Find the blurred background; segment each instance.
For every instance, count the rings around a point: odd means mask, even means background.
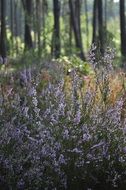
[[[121,59],[125,60],[126,54],[126,34],[125,7],[125,0],[57,0],[0,0],[1,25],[0,32],[0,48],[1,62],[4,63],[6,62],[6,58],[9,57],[14,59],[23,56],[27,54],[31,54],[37,57],[43,57],[58,58],[62,56],[69,56],[76,55],[82,59],[82,60],[86,60],[87,55],[91,47],[92,43],[96,44],[99,48],[101,53],[103,54],[106,47],[108,46],[116,49],[116,58],[117,62]]]

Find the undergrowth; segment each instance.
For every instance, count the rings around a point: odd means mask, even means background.
[[[53,68],[46,66],[45,70],[26,69],[18,73],[8,76],[8,84],[3,86],[1,82],[0,106],[0,189],[26,190],[59,190],[63,189],[72,190],[80,190],[117,189],[121,190],[125,189],[126,181],[126,131],[125,108],[126,101],[125,94],[125,78],[122,73],[119,79],[114,79],[113,78],[114,71],[112,67],[112,62],[114,55],[112,50],[108,48],[103,57],[96,57],[95,51],[97,47],[92,47],[89,58],[92,69],[92,74],[88,76],[78,72],[78,68],[72,68],[67,76],[63,75],[59,78],[53,78]],[[113,80],[115,80],[121,89],[115,91],[115,97],[114,94]],[[57,76],[59,71],[56,66]]]

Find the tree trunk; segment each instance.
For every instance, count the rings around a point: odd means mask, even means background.
[[[89,29],[88,16],[88,5],[87,0],[84,0],[85,9],[85,13],[86,25],[86,29],[87,43],[87,50],[89,46]]]
[[[93,28],[92,41],[92,43],[96,43],[97,39],[97,17],[98,13],[97,6],[98,8],[97,3],[98,5],[98,0],[94,0],[93,9],[93,24],[92,22]]]
[[[7,55],[6,48],[6,28],[5,17],[6,19],[5,10],[5,6],[6,0],[1,0],[1,25],[0,40],[0,56],[1,56],[3,60],[2,60],[3,64],[5,62],[4,59],[5,60]]]
[[[81,34],[80,19],[80,0],[69,0],[70,14],[71,18],[71,22],[74,33],[76,46],[78,53],[79,57],[84,60],[85,60],[85,58],[83,48]]]
[[[25,12],[25,32],[24,37],[25,45],[25,49],[31,49],[33,46],[31,32],[31,23],[32,9],[32,0],[22,0],[23,5]]]
[[[71,15],[69,18],[69,52],[71,56],[72,50],[72,28]]]
[[[103,5],[102,0],[98,0],[98,27],[99,39],[100,51],[103,55],[104,51],[104,32],[103,17]]]
[[[17,36],[18,38],[18,21],[17,17],[18,13],[17,15],[18,11],[17,7],[17,3],[15,0],[14,5],[14,9],[15,13],[14,17],[15,27],[14,26],[15,32],[15,38],[16,36],[15,41],[16,42],[15,45],[16,53],[18,56],[19,50],[19,44]]]
[[[107,0],[105,0],[105,15],[104,13],[105,19],[105,31],[107,31],[107,11],[108,5],[107,4]]]
[[[46,47],[46,39],[45,26],[45,20],[46,16],[45,18],[46,8],[46,3],[48,3],[44,0],[43,2],[42,0],[42,26],[43,34],[43,38],[42,49],[44,49],[45,51]]]
[[[12,47],[11,47],[13,51],[14,47],[14,39],[13,41],[14,33],[14,23],[13,25],[14,21],[13,23],[14,17],[14,13],[13,0],[11,0],[10,3],[10,22],[11,36],[11,43]],[[13,52],[12,51],[12,53],[13,53]]]
[[[120,27],[121,35],[120,33],[121,41],[121,52],[122,56],[126,57],[126,30],[125,23],[126,25],[125,14],[125,0],[120,0]]]
[[[54,22],[54,27],[52,39],[52,53],[56,59],[57,58],[60,56],[60,45],[61,47],[60,40],[60,1],[58,0],[53,0],[53,6]]]
[[[40,57],[41,51],[41,18],[40,20],[41,16],[40,7],[41,9],[40,4],[41,6],[40,1],[41,0],[36,0],[36,16],[37,22],[36,20],[37,26],[37,38],[38,50],[38,54]]]
[[[97,45],[99,49],[101,54],[104,54],[104,45],[105,39],[104,41],[105,35],[104,37],[105,32],[104,31],[103,16],[103,4],[102,0],[94,0],[93,11],[93,32],[92,43],[96,43],[96,45]]]

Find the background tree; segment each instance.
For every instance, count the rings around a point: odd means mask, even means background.
[[[97,44],[98,47],[99,45],[100,51],[103,55],[104,51],[105,33],[104,28],[105,30],[103,19],[103,4],[102,0],[98,1],[100,0],[94,0],[93,11],[93,33],[92,42]]]
[[[6,6],[6,0],[2,0],[0,1],[1,5],[1,25],[0,40],[0,54],[3,60],[3,64],[4,63],[6,59],[7,54],[6,50],[7,52],[6,45],[6,25],[5,20],[6,16],[5,12]]]
[[[52,53],[57,59],[60,55],[60,1],[58,0],[53,0],[53,6],[54,22],[53,34],[52,39]]]
[[[109,42],[113,42],[119,53],[121,49],[121,53],[124,57],[126,53],[125,16],[125,1],[123,0],[118,1],[112,0],[94,0],[90,1],[84,0],[40,0],[0,0],[1,6],[0,8],[1,12],[1,23],[0,34],[1,38],[0,51],[1,56],[6,57],[6,55],[15,57],[19,55],[25,56],[24,50],[28,50],[32,48],[33,52],[39,57],[53,56],[57,58],[61,55],[65,55],[70,56],[75,54],[85,61],[86,54],[89,50],[91,42],[95,43],[99,46],[101,53],[104,53],[104,50],[107,39],[110,36]],[[120,15],[118,14],[120,9]]]
[[[32,0],[22,0],[23,8],[24,6],[25,16],[25,30],[24,37],[25,45],[25,49],[31,49],[33,46],[32,38],[31,33],[31,24],[32,10]]]
[[[103,54],[104,52],[104,36],[105,34],[103,20],[103,4],[102,0],[99,1],[99,0],[98,1],[98,4],[97,2],[98,8],[98,29],[99,33],[98,37],[100,48],[101,53]]]
[[[14,38],[13,40],[14,32],[14,11],[13,0],[10,0],[10,28],[11,32],[11,36],[10,40],[11,38],[11,43],[12,47],[11,47],[13,50],[14,46]]]
[[[98,0],[94,0],[93,7],[93,23],[92,21],[93,28],[92,41],[92,43],[96,43],[97,39],[97,23],[98,9]]]
[[[41,51],[41,4],[40,0],[36,0],[36,18],[37,22],[36,20],[37,28],[36,26],[37,30],[37,37],[38,51],[38,55],[40,55]]]
[[[121,37],[120,35],[121,39],[121,52],[122,56],[126,57],[126,26],[125,11],[125,0],[120,0],[120,4],[119,2],[120,6],[120,33]]]
[[[76,46],[78,54],[79,55],[81,59],[85,60],[85,57],[83,49],[82,40],[81,33],[80,18],[80,0],[69,0],[70,14],[71,18],[71,22],[74,33]]]
[[[88,19],[89,21],[88,16],[88,5],[87,0],[84,0],[84,5],[85,11],[84,9],[85,13],[85,17],[86,25],[86,29],[87,43],[87,49],[89,46],[89,23]]]

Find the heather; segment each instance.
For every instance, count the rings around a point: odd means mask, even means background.
[[[0,189],[19,190],[41,190],[58,190],[62,189],[71,190],[79,190],[118,189],[125,189],[126,181],[126,133],[125,106],[126,102],[125,97],[125,76],[121,71],[118,75],[113,68],[112,63],[114,56],[114,50],[107,48],[103,56],[98,54],[95,46],[93,46],[89,54],[88,63],[90,67],[83,70],[83,61],[80,65],[72,64],[72,62],[77,63],[77,61],[64,59],[54,60],[46,64],[46,68],[42,69],[38,68],[25,68],[18,72],[6,74],[2,76],[0,99]]]

